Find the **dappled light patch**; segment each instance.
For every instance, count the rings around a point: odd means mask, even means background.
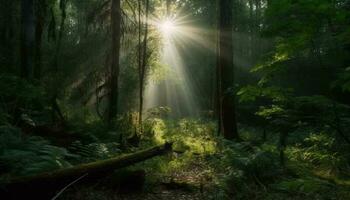
[[[196,154],[211,154],[215,153],[217,149],[215,135],[215,125],[211,122],[203,122],[199,120],[191,119],[183,119],[178,121],[170,120],[166,120],[157,118],[153,118],[148,120],[146,124],[147,130],[156,143],[167,141],[172,141],[174,144],[174,150],[183,153],[186,151],[189,151]]]

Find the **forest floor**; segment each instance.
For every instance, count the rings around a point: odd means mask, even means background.
[[[76,184],[67,191],[58,199],[71,200],[199,200],[247,199],[302,200],[348,200],[350,196],[350,176],[346,170],[347,162],[342,162],[343,158],[333,153],[333,145],[327,149],[322,144],[328,144],[329,138],[322,135],[310,135],[308,140],[313,142],[311,146],[290,145],[286,152],[287,157],[286,166],[282,167],[279,160],[279,153],[276,143],[277,139],[271,135],[271,141],[257,143],[251,135],[258,135],[259,130],[251,129],[241,129],[242,136],[244,136],[246,142],[234,143],[218,139],[213,134],[212,124],[186,120],[178,122],[165,123],[158,119],[153,125],[153,132],[156,143],[163,143],[167,141],[174,141],[174,152],[164,156],[156,157],[128,168],[125,170],[134,171],[142,170],[145,174],[140,181],[133,179],[126,182],[131,182],[131,186],[122,182],[123,186],[129,190],[125,193],[121,191],[120,185],[116,187],[103,180],[88,185]],[[141,144],[141,149],[150,145],[150,139],[146,139],[145,144]],[[345,167],[341,167],[343,163]]]
[[[67,196],[63,199],[74,200],[78,200],[82,199],[87,200],[156,200],[199,200],[208,199],[209,189],[212,185],[211,181],[207,174],[211,170],[209,166],[199,157],[193,157],[186,166],[168,173],[156,172],[152,170],[146,174],[146,178],[144,187],[142,191],[129,191],[124,194],[120,194],[117,189],[106,188],[101,185],[86,187],[85,186],[79,187],[79,186],[71,188]]]

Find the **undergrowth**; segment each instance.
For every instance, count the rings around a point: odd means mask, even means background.
[[[280,162],[280,150],[278,144],[278,133],[270,131],[266,141],[261,137],[262,129],[240,126],[240,132],[244,141],[238,142],[225,140],[217,135],[215,123],[207,120],[193,119],[170,120],[159,116],[150,117],[146,119],[140,145],[132,148],[123,146],[120,138],[127,137],[135,132],[135,127],[129,124],[133,115],[126,115],[121,121],[125,120],[117,130],[124,130],[114,132],[108,131],[108,127],[97,119],[91,119],[70,124],[70,129],[75,131],[81,139],[73,142],[68,147],[59,147],[40,137],[23,134],[21,130],[10,125],[4,119],[0,129],[0,172],[3,179],[12,176],[24,176],[71,166],[81,163],[104,159],[169,141],[173,143],[174,152],[168,155],[154,158],[131,168],[141,168],[148,173],[146,185],[150,187],[158,182],[171,181],[182,177],[178,174],[199,178],[192,183],[197,190],[204,190],[206,199],[300,199],[348,199],[350,195],[350,173],[348,145],[336,139],[328,129],[321,130],[313,129],[297,129],[289,136],[287,146],[285,150],[286,163],[283,167]],[[80,114],[76,114],[72,119],[78,119]],[[125,135],[120,137],[121,133],[126,131]]]
[[[286,166],[281,165],[278,144],[278,134],[271,132],[267,141],[262,141],[261,134],[262,130],[246,127],[240,129],[245,142],[231,142],[216,136],[215,124],[203,121],[187,119],[176,121],[154,118],[148,123],[155,143],[167,141],[174,141],[175,152],[172,156],[148,161],[143,167],[157,174],[172,174],[180,172],[199,164],[206,166],[205,171],[207,177],[211,177],[207,187],[207,199],[328,199],[349,199],[350,193],[348,155],[346,144],[339,142],[323,131],[317,132],[313,129],[298,130],[290,136],[286,151]],[[303,136],[299,138],[298,134]]]

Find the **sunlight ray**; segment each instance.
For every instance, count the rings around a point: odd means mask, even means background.
[[[207,49],[212,49],[212,43],[206,43],[204,37],[210,33],[210,31],[203,30],[185,25],[181,20],[174,18],[166,18],[163,20],[152,20],[152,24],[156,26],[162,37],[162,48],[160,53],[161,57],[160,61],[164,66],[168,67],[170,72],[165,79],[157,83],[153,81],[148,81],[148,84],[146,88],[145,109],[162,106],[170,107],[174,116],[182,116],[186,115],[190,116],[194,116],[199,112],[194,99],[194,87],[193,82],[187,74],[186,65],[180,52],[185,49],[187,45],[194,44],[198,45]],[[164,100],[164,95],[167,98]]]

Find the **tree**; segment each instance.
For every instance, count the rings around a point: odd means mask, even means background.
[[[0,3],[0,43],[3,45],[0,45],[0,56],[1,54],[0,65],[4,66],[2,70],[6,70],[8,72],[14,71],[14,64],[16,51],[14,50],[18,47],[14,45],[15,37],[17,40],[17,33],[16,35],[17,29],[16,18],[14,14],[15,9],[17,6],[17,2],[11,1],[4,1]]]
[[[47,9],[48,5],[46,1],[47,0],[43,0],[39,1],[36,1],[35,8],[35,15],[36,19],[35,28],[35,65],[33,73],[34,73],[34,78],[38,80],[40,80],[41,76],[42,66],[42,42],[46,16]]]
[[[117,116],[118,102],[118,92],[119,82],[118,84],[119,79],[120,63],[119,65],[120,51],[121,29],[121,1],[119,0],[112,0],[111,9],[111,33],[112,41],[111,52],[111,56],[110,75],[109,82],[110,86],[109,91],[109,104],[108,117],[107,119],[109,124],[111,125],[113,119]]]
[[[142,132],[142,122],[144,94],[145,77],[148,58],[147,51],[148,30],[148,26],[149,6],[149,0],[146,0],[145,4],[146,8],[145,12],[146,16],[146,21],[144,25],[144,33],[143,44],[141,45],[142,24],[141,19],[141,2],[138,3],[139,9],[139,45],[139,53],[139,59],[139,109],[139,124],[141,134]]]
[[[234,84],[234,75],[233,52],[233,23],[232,14],[233,4],[232,0],[220,0],[219,5],[219,13],[220,11],[219,20],[219,59],[218,64],[219,62],[220,85],[220,114],[222,122],[221,123],[221,130],[223,134],[226,139],[238,139],[239,137],[237,129],[236,115],[235,111]]]
[[[34,0],[21,0],[21,71],[21,77],[27,79],[31,79],[33,75],[34,57],[35,32],[35,23],[34,4]]]
[[[60,81],[58,76],[60,63],[59,61],[61,53],[62,43],[63,38],[65,30],[65,23],[67,16],[67,12],[66,12],[68,0],[60,0],[59,7],[61,11],[61,21],[59,31],[58,40],[56,41],[55,54],[54,53],[53,67],[55,74],[53,88],[54,86],[53,93],[51,98],[52,116],[52,120],[55,121],[56,119],[56,115],[54,114],[57,114],[61,123],[64,123],[65,120],[62,112],[57,101],[58,97],[59,89],[59,81]],[[37,75],[40,75],[39,71],[38,73],[37,71]]]

